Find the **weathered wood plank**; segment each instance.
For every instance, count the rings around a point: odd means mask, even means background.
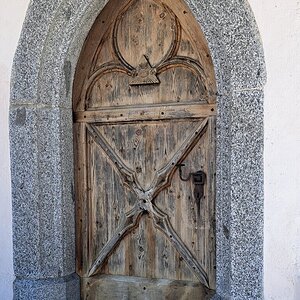
[[[103,299],[118,300],[122,299],[127,300],[205,300],[211,299],[215,292],[202,286],[201,284],[188,281],[171,280],[161,279],[150,279],[138,277],[114,276],[102,275],[91,278],[82,278],[82,284],[83,288],[82,299],[87,300],[101,300]]]
[[[86,124],[74,124],[74,154],[76,159],[74,161],[75,178],[75,182],[76,209],[77,214],[76,217],[76,229],[77,239],[82,242],[76,244],[76,258],[77,272],[81,275],[85,274],[85,269],[87,264],[88,256],[88,245],[89,241],[88,236],[89,227],[88,216],[88,197],[87,174],[87,169],[88,165],[87,160],[87,153]]]
[[[207,117],[216,115],[216,105],[194,104],[187,105],[151,106],[135,107],[119,108],[101,109],[93,111],[74,112],[74,122],[79,123],[102,123],[125,122],[157,120],[187,119],[193,119]]]

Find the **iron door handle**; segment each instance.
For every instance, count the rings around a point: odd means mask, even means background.
[[[183,178],[182,171],[182,167],[186,166],[184,164],[180,164],[176,166],[179,168],[179,175],[181,180],[187,182],[185,181],[189,181],[192,178],[194,186],[194,197],[198,210],[198,215],[200,212],[200,202],[204,195],[204,187],[206,180],[206,176],[205,172],[201,171],[202,170],[193,173],[191,172],[188,176],[187,178]]]

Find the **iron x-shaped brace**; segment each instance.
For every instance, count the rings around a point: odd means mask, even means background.
[[[149,214],[153,221],[154,226],[162,232],[169,240],[201,282],[207,287],[209,287],[209,282],[207,274],[194,256],[174,230],[169,219],[168,215],[161,211],[153,202],[159,193],[171,184],[172,177],[176,170],[178,165],[185,159],[200,139],[208,123],[207,117],[186,140],[176,153],[172,157],[168,164],[157,172],[153,181],[149,189],[144,191],[135,177],[135,173],[129,168],[128,168],[107,142],[103,136],[97,130],[94,125],[87,125],[87,129],[93,137],[95,141],[105,152],[114,163],[123,178],[125,184],[136,194],[138,201],[131,210],[126,213],[114,235],[105,245],[100,252],[97,258],[92,265],[88,273],[89,277],[95,275],[97,271],[105,262],[124,237],[134,229],[138,227],[139,221],[142,216],[145,212]]]

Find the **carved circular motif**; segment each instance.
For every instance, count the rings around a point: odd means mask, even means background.
[[[147,56],[152,67],[156,67],[175,53],[178,46],[180,27],[173,12],[167,7],[153,0],[145,0],[143,1],[132,1],[117,18],[114,29],[114,39],[113,37],[115,51],[120,60],[127,68],[132,69],[137,68],[142,56]]]

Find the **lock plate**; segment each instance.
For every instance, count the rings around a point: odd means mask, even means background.
[[[197,172],[192,174],[193,181],[194,185],[194,197],[197,207],[198,216],[200,214],[201,204],[201,199],[203,198],[204,194],[204,186],[206,179],[206,174],[202,171],[197,171]]]
[[[193,191],[195,202],[196,202],[198,215],[200,214],[201,199],[203,198],[204,194],[204,187],[206,180],[206,176],[205,172],[201,171],[202,170],[193,173],[191,172],[188,176],[187,178],[183,178],[182,171],[182,167],[186,166],[183,164],[178,164],[177,167],[179,168],[179,172],[180,178],[182,181],[188,181],[192,178],[194,186],[194,191]]]

